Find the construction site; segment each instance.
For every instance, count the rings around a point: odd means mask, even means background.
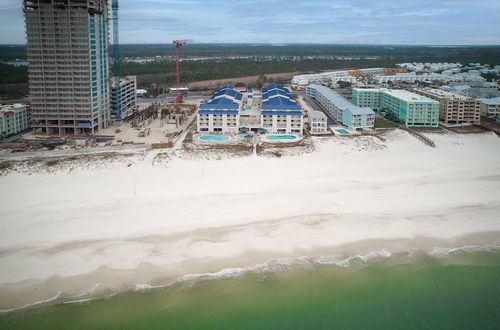
[[[37,70],[31,70],[29,78],[33,86],[43,86],[47,83],[58,88],[35,88],[29,92],[32,96],[31,113],[32,131],[19,131],[4,138],[0,146],[0,153],[108,147],[144,146],[154,148],[171,148],[195,118],[195,112],[201,100],[185,103],[183,99],[183,88],[181,87],[180,48],[193,40],[172,40],[176,61],[176,86],[171,88],[175,93],[175,101],[154,100],[137,104],[136,76],[121,77],[121,61],[119,35],[118,0],[112,0],[108,16],[107,1],[103,0],[90,4],[85,1],[39,1],[24,1],[23,8],[26,15],[28,40],[28,59],[30,63],[37,65]],[[85,54],[78,55],[81,60],[90,63],[84,67],[77,67],[70,61],[61,62],[66,57],[58,54],[49,58],[61,61],[41,61],[39,54],[53,54],[52,46],[45,46],[44,43],[53,44],[62,49],[70,48],[70,52],[81,53],[79,50],[71,48],[71,38],[55,35],[39,35],[38,30],[47,28],[39,22],[42,18],[63,21],[71,19],[81,21],[80,28],[88,34],[88,39],[81,39],[77,49],[95,49],[94,43],[99,42],[100,48]],[[76,70],[73,74],[75,83],[57,75],[67,75],[69,69],[59,72],[58,63],[62,63]],[[110,55],[106,51],[110,33],[109,28],[112,28],[112,42]],[[64,91],[64,99],[59,99],[58,90]],[[53,33],[57,33],[60,28],[56,23]],[[99,35],[94,34],[99,29]]]

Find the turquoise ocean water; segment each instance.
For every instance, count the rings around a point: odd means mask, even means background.
[[[163,288],[122,293],[109,298],[85,302],[34,307],[8,313],[0,314],[0,329],[500,329],[500,250],[494,249],[489,251],[460,251],[437,257],[427,255],[413,256],[403,255],[386,258],[366,264],[359,260],[353,260],[348,267],[316,264],[310,267],[292,267],[270,272],[251,272],[242,276],[180,283]]]

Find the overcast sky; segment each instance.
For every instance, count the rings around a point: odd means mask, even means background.
[[[120,43],[168,43],[173,39],[193,39],[197,42],[218,42],[241,43],[249,42],[302,43],[423,44],[451,45],[473,44],[500,44],[500,0],[329,0],[270,0],[266,1],[238,0],[120,0]],[[22,0],[0,0],[0,43],[25,43],[24,24],[21,8]]]

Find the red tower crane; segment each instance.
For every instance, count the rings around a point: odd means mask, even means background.
[[[193,40],[173,40],[173,44],[176,50],[176,103],[178,104],[182,103],[182,93],[180,89],[180,49],[182,45],[193,42]]]

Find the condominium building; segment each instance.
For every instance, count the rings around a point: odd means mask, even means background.
[[[380,104],[380,96],[381,94],[379,89],[363,89],[361,90],[357,88],[352,88],[352,103],[360,107],[367,107],[377,111]]]
[[[313,134],[317,134],[326,133],[328,128],[327,125],[327,117],[323,112],[315,110],[313,110],[308,113],[309,124],[310,128],[310,132]]]
[[[446,124],[480,123],[481,101],[475,100],[465,96],[437,89],[427,88],[417,88],[413,91],[418,94],[423,95],[440,102],[440,120]]]
[[[30,114],[28,106],[21,104],[16,104],[12,105],[8,105],[0,107],[0,137],[6,137],[21,133],[27,130],[31,127],[30,122]]]
[[[306,87],[307,95],[308,96],[316,99],[322,108],[331,118],[353,130],[372,128],[374,127],[375,113],[370,107],[361,107],[353,104],[336,92],[327,87],[319,85],[312,84]]]
[[[495,119],[500,120],[500,97],[495,97],[497,98],[484,99],[480,99],[481,105],[481,115],[492,118],[497,118]]]
[[[136,80],[136,76],[128,76],[124,78],[120,78],[120,99],[121,108],[121,119],[125,119],[133,114],[136,109],[137,99],[137,94],[136,87],[137,85]],[[114,77],[113,76],[111,86],[112,84],[111,103],[111,112],[114,116],[114,109],[116,109],[116,104],[117,100],[115,98],[116,94],[115,89]]]
[[[240,121],[240,112],[242,109],[242,104],[243,94],[235,91],[233,86],[226,86],[216,91],[210,100],[206,103],[200,105],[197,114],[197,123],[198,131],[203,132],[236,133],[239,131]]]
[[[261,126],[269,133],[277,134],[278,133],[292,133],[301,134],[303,130],[303,118],[302,107],[295,102],[289,90],[282,86],[277,84],[273,84],[263,88],[262,93],[261,120]]]
[[[382,111],[390,111],[400,119],[408,127],[435,127],[439,126],[439,114],[440,104],[439,102],[424,96],[403,90],[379,89],[379,104],[375,107]],[[356,91],[353,90],[353,102],[357,105],[361,105],[366,96],[362,95],[366,92],[364,89],[356,89]],[[366,93],[374,93],[374,89],[368,89]]]
[[[110,100],[108,48],[108,0],[23,0],[26,25],[29,87],[31,100],[32,125],[35,132],[50,134],[88,134],[107,127],[110,121]]]

